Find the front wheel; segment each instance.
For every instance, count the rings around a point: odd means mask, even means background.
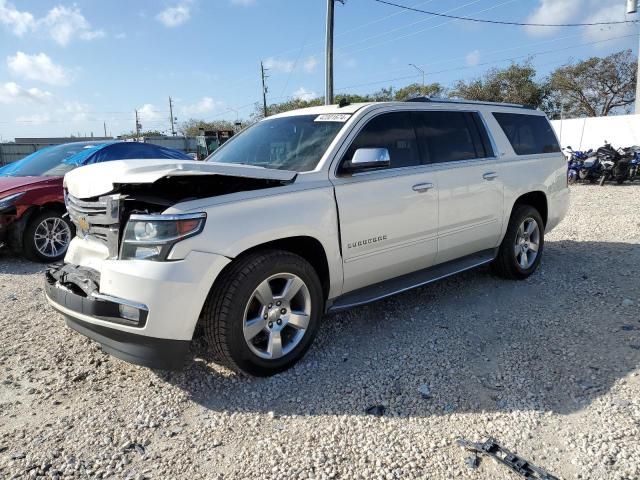
[[[531,275],[537,268],[541,259],[544,245],[544,224],[538,210],[529,205],[515,205],[504,237],[496,257],[492,264],[493,269],[501,277],[511,279],[524,279]]]
[[[306,353],[316,335],[323,310],[324,300],[321,284],[317,274],[311,265],[301,257],[286,251],[270,250],[248,255],[235,261],[216,283],[204,307],[202,318],[206,338],[217,360],[237,372],[255,376],[269,376],[290,368]]]
[[[74,232],[74,228],[70,221],[62,216],[59,212],[51,210],[46,210],[34,215],[29,221],[23,233],[23,251],[26,257],[32,260],[46,263],[55,262],[61,260],[65,255]]]

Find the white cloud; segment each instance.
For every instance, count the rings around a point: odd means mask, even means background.
[[[241,6],[245,7],[250,6],[256,3],[256,0],[231,0],[231,4],[234,5]]]
[[[190,10],[190,6],[186,3],[182,3],[175,6],[167,8],[159,13],[156,17],[156,19],[168,28],[172,28],[177,27],[185,23],[189,20],[191,15]]]
[[[466,58],[466,62],[467,66],[475,66],[479,64],[480,60],[480,51],[476,49],[468,53],[465,58]]]
[[[145,104],[138,108],[138,112],[141,124],[144,121],[152,121],[157,120],[164,117],[165,115],[157,110],[155,106],[151,104]]]
[[[263,64],[266,69],[287,73],[291,72],[294,68],[295,62],[291,60],[279,59],[274,57],[270,57],[264,60]]]
[[[589,16],[584,19],[584,23],[594,23],[620,21],[625,20],[625,10],[621,2],[603,1],[598,3],[598,8]],[[591,41],[598,41],[613,37],[617,37],[636,33],[636,28],[634,24],[617,24],[609,26],[594,26],[585,28],[585,37]],[[635,19],[632,16],[627,19]],[[621,41],[627,41],[626,38]]]
[[[198,115],[202,115],[211,112],[221,104],[221,102],[216,102],[212,97],[205,96],[195,103],[183,106],[181,109],[182,114],[186,116]]]
[[[553,24],[564,23],[590,23],[629,20],[635,17],[625,17],[625,7],[620,0],[585,0],[581,1],[569,0],[539,0],[539,5],[527,19],[527,23]],[[610,26],[595,26],[582,28],[586,39],[596,41],[615,36],[621,36],[635,32],[633,24],[619,24]],[[558,32],[560,28],[550,27],[525,27],[529,34],[541,36],[548,36]]]
[[[15,35],[21,36],[23,35],[32,28],[35,22],[34,17],[31,13],[17,10],[15,6],[5,0],[0,0],[0,23],[10,28]]]
[[[70,7],[58,6],[51,9],[43,18],[37,19],[30,12],[17,10],[15,6],[5,0],[0,0],[0,23],[10,28],[15,35],[21,36],[28,32],[43,33],[51,37],[54,41],[63,46],[69,45],[70,41],[76,38],[83,40],[91,40],[105,36],[103,30],[94,30],[77,6]]]
[[[50,57],[43,53],[32,55],[25,54],[24,52],[19,51],[13,56],[7,57],[7,65],[10,72],[15,76],[29,80],[39,81],[53,85],[68,85],[70,82],[70,76],[66,70],[62,67],[53,63]]]
[[[314,56],[309,56],[305,61],[303,65],[304,71],[308,73],[311,73],[315,72],[318,62],[317,58]]]
[[[60,45],[65,46],[69,44],[75,37],[84,40],[91,40],[102,37],[106,34],[101,30],[93,30],[90,24],[82,14],[79,8],[75,6],[70,8],[62,6],[56,6],[48,12],[46,16],[37,22],[39,26],[47,30],[49,35]]]
[[[119,40],[127,38],[127,34],[123,32],[122,32],[115,35],[114,38]]]
[[[59,109],[59,113],[62,118],[69,119],[71,122],[76,123],[84,122],[88,120],[89,107],[85,104],[75,101],[68,101],[63,103],[62,107]]]
[[[4,84],[0,84],[0,103],[9,104],[30,102],[31,103],[43,103],[49,100],[53,96],[50,92],[35,88],[27,89],[13,82],[8,82]]]
[[[300,87],[295,91],[293,93],[294,98],[301,100],[308,101],[318,96],[315,92],[306,90],[304,87]]]

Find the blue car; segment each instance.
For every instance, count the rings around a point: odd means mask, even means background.
[[[44,148],[20,160],[0,168],[0,245],[6,245],[35,261],[50,262],[57,261],[63,258],[74,233],[73,225],[66,216],[63,191],[63,178],[66,173],[77,167],[106,161],[130,159],[163,159],[192,160],[190,156],[175,150],[147,143],[114,141],[95,141],[70,143]]]

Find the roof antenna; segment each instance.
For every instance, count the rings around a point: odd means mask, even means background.
[[[345,107],[351,104],[350,103],[345,97],[342,97],[339,102],[338,107],[341,108]]]

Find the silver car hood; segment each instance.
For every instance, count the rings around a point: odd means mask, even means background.
[[[297,172],[284,170],[268,169],[252,166],[185,160],[157,159],[145,159],[141,160],[121,160],[94,164],[78,168],[66,174],[64,180],[64,185],[75,198],[90,198],[110,193],[120,184],[138,184],[153,183],[163,177],[213,175],[271,180],[287,182],[295,180]]]

